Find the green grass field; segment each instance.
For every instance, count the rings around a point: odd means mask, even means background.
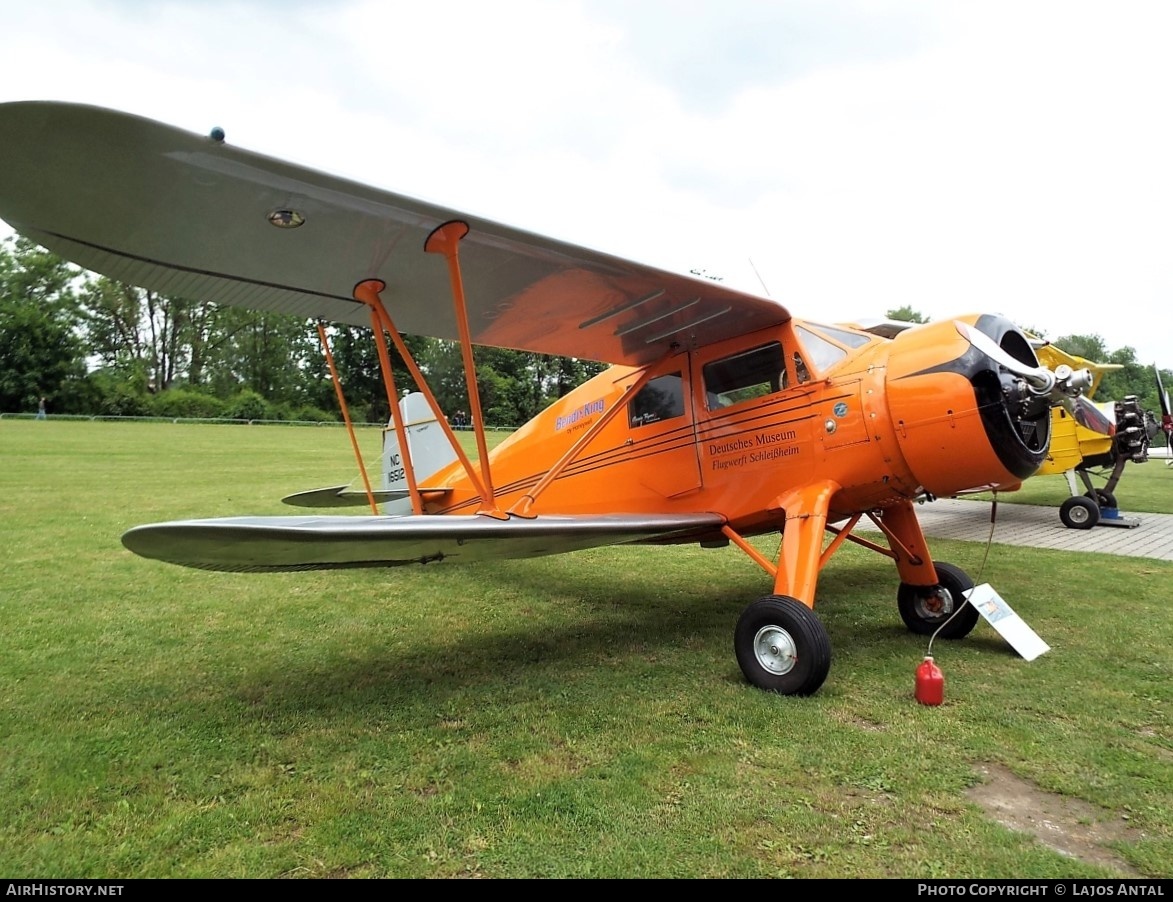
[[[735,548],[614,548],[500,564],[259,575],[207,573],[140,559],[121,548],[120,534],[131,526],[163,519],[286,512],[278,499],[290,492],[346,482],[355,471],[349,443],[339,428],[0,421],[3,654],[0,658],[0,873],[8,878],[471,877],[669,878],[744,877],[1050,878],[1173,875],[1172,564],[1153,561],[999,547],[982,573],[1053,649],[1026,663],[983,621],[967,640],[932,647],[946,678],[945,705],[925,708],[913,699],[913,677],[926,641],[906,631],[895,608],[897,577],[889,560],[848,544],[822,574],[816,608],[830,634],[835,657],[827,684],[812,698],[780,697],[747,686],[733,657],[732,630],[743,605],[771,590],[766,576]],[[991,817],[967,795],[987,767],[1004,768],[1035,787],[1129,828],[1102,842],[1119,867],[1065,855]],[[936,540],[933,556],[978,572],[983,545]],[[379,433],[360,433],[373,460]],[[1173,482],[1162,461],[1143,465]]]

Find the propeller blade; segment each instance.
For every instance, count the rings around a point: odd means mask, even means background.
[[[1154,363],[1154,369],[1163,416],[1169,418],[1173,413],[1170,408],[1170,400],[1168,394],[1163,387],[1159,368]]]
[[[1009,372],[1022,378],[1035,394],[1048,396],[1055,402],[1066,403],[1092,387],[1093,377],[1088,369],[1075,370],[1065,364],[1061,364],[1053,371],[1044,366],[1029,366],[1008,353],[991,338],[979,330],[961,321],[955,321],[956,328],[973,346]]]

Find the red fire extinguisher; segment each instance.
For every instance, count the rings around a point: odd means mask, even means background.
[[[944,692],[944,680],[943,673],[935,663],[932,655],[926,655],[916,672],[915,697],[922,704],[935,706],[942,704]]]

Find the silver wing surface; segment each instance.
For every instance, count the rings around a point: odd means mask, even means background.
[[[681,542],[720,530],[726,519],[714,513],[673,515],[548,516],[531,519],[512,518],[504,521],[482,516],[428,516],[382,517],[336,516],[310,517],[243,517],[178,521],[134,527],[123,535],[123,545],[140,556],[199,569],[239,572],[294,571],[369,567],[533,557],[630,542]]]
[[[458,339],[446,259],[424,251],[425,240],[437,226],[459,219],[471,229],[459,246],[472,343],[638,366],[660,357],[670,345],[699,346],[787,321],[789,313],[775,301],[582,248],[246,151],[219,140],[132,115],[87,105],[28,101],[0,104],[0,216],[21,234],[89,270],[167,295],[366,326],[371,324],[369,309],[352,298],[356,283],[375,278],[387,284],[382,298],[399,332]]]

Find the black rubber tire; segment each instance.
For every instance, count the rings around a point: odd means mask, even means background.
[[[759,688],[785,695],[808,696],[818,691],[828,675],[831,661],[831,649],[829,637],[823,624],[810,608],[790,596],[770,595],[757,600],[746,607],[739,618],[735,631],[734,648],[738,662],[747,680]]]
[[[924,587],[901,583],[897,593],[898,608],[902,619],[911,632],[921,635],[936,635],[945,639],[961,639],[968,635],[978,622],[981,613],[967,600],[965,594],[975,586],[971,578],[960,568],[944,562],[934,562],[939,581],[935,592]]]
[[[1096,502],[1085,496],[1081,495],[1071,497],[1065,500],[1060,508],[1059,514],[1061,521],[1067,528],[1078,529],[1090,529],[1097,525],[1100,519],[1100,507]]]

